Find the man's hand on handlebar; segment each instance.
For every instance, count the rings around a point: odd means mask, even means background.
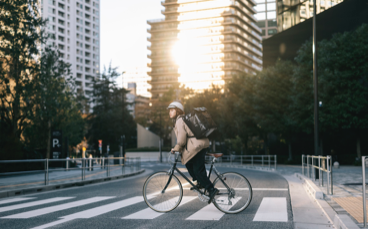
[[[171,150],[172,155],[173,154],[175,154],[175,152],[173,148]]]

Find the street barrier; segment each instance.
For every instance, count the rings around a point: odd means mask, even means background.
[[[276,171],[277,167],[277,155],[223,155],[222,157],[218,158],[217,162],[219,165],[224,164],[247,166],[256,167],[266,168],[270,169],[274,168]],[[206,156],[206,160],[211,160],[211,156]]]
[[[323,172],[326,172],[327,176],[327,194],[329,194],[333,195],[333,187],[332,166],[332,158],[330,155],[324,156],[304,155],[303,153],[302,158],[302,173],[305,177],[305,166],[307,170],[307,177],[311,179],[312,177],[316,182],[316,178],[315,169],[318,169],[319,181],[319,186],[323,186]],[[306,163],[305,161],[306,158]]]
[[[363,205],[363,216],[364,228],[368,227],[367,226],[366,207],[366,190],[365,173],[365,168],[366,160],[368,159],[367,156],[362,156],[362,189]]]
[[[141,161],[140,157],[110,157],[106,158],[102,157],[103,158],[88,158],[66,159],[41,159],[19,160],[1,160],[0,164],[32,163],[44,163],[44,170],[23,171],[8,173],[0,173],[0,175],[28,174],[38,172],[44,172],[44,185],[49,185],[49,173],[56,171],[66,171],[81,170],[81,180],[86,180],[86,171],[91,172],[98,168],[98,169],[102,170],[106,169],[106,177],[111,177],[111,170],[118,167],[121,167],[121,173],[124,174],[126,173],[125,169],[129,166],[130,172],[138,172],[141,168]],[[50,169],[50,164],[54,163],[57,162],[64,162],[62,168],[59,167]],[[70,163],[76,164],[76,167],[70,167]],[[98,175],[102,173],[100,172],[96,174],[91,173],[90,176]],[[75,179],[75,177],[70,177],[70,179]],[[116,173],[113,174],[116,175]]]

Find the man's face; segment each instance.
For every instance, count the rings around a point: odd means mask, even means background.
[[[176,110],[174,109],[170,109],[169,112],[170,119],[171,117],[172,119],[175,118],[176,114]]]

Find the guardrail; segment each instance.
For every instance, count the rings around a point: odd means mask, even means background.
[[[368,156],[362,156],[362,189],[363,205],[363,216],[364,228],[368,227],[367,226],[366,207],[366,192],[365,171],[365,163],[368,158],[366,157]]]
[[[323,173],[321,172],[326,172],[327,176],[327,194],[329,194],[333,195],[333,187],[332,166],[332,158],[330,155],[324,156],[304,155],[303,153],[302,158],[302,174],[305,175],[305,166],[306,164],[307,171],[307,175],[308,179],[312,177],[316,182],[316,176],[315,169],[318,169],[319,175],[319,186],[323,186]],[[305,160],[306,158],[306,162],[305,164]]]
[[[1,164],[26,163],[43,163],[44,170],[21,171],[13,173],[0,173],[0,175],[28,174],[31,172],[44,172],[44,185],[49,185],[49,173],[56,171],[64,171],[81,170],[81,180],[86,180],[86,171],[93,171],[95,168],[106,169],[106,177],[109,177],[111,174],[111,168],[117,167],[121,167],[123,175],[125,172],[126,167],[130,167],[130,172],[135,172],[141,169],[141,162],[140,157],[110,157],[106,158],[102,157],[103,158],[88,158],[66,159],[41,159],[19,160],[4,160],[0,161],[0,166]],[[50,163],[54,163],[55,162],[64,162],[62,166],[57,168],[50,169],[49,167]],[[70,163],[76,164],[76,167],[70,167]],[[70,179],[76,179],[71,177]]]
[[[222,157],[218,158],[217,163],[222,164],[228,163],[231,165],[238,165],[257,166],[264,167],[264,168],[268,167],[269,169],[274,168],[276,171],[277,167],[277,155],[223,155]],[[206,159],[210,159],[210,157],[206,155]]]

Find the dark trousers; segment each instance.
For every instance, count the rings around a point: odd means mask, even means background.
[[[208,190],[213,188],[214,187],[212,183],[208,177],[207,178],[207,174],[205,166],[205,155],[208,149],[204,149],[199,152],[190,160],[185,165],[189,173],[192,177],[194,181],[198,181],[202,186]]]

